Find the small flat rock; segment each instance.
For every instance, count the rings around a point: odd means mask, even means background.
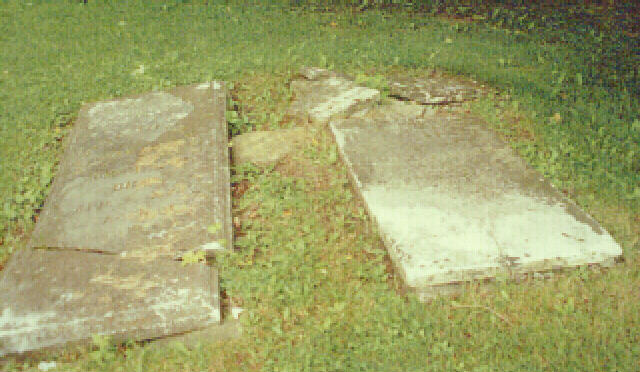
[[[94,334],[107,335],[116,340],[155,338],[205,327],[220,322],[217,270],[200,263],[183,265],[179,262],[167,259],[150,259],[146,257],[126,257],[88,252],[35,249],[26,248],[15,253],[0,276],[0,356],[62,346],[71,343],[89,341]]]
[[[378,99],[380,95],[378,90],[359,86],[347,78],[320,70],[320,72],[314,70],[310,72],[303,72],[303,76],[309,76],[304,80],[298,80],[292,81],[291,85],[295,98],[292,102],[288,113],[289,115],[304,118],[320,124],[325,124],[332,118],[346,117],[363,108],[370,105]]]
[[[250,162],[259,165],[267,165],[276,163],[293,152],[301,148],[310,136],[307,129],[303,128],[292,128],[269,131],[258,131],[242,134],[234,137],[232,141],[233,145],[232,153],[234,163],[238,164],[246,162]]]
[[[332,120],[329,124],[356,187],[382,234],[393,261],[408,287],[413,288],[423,300],[456,288],[450,284],[476,279],[493,277],[498,272],[524,273],[590,264],[610,265],[622,253],[619,245],[597,222],[560,193],[547,181],[514,153],[512,149],[476,119],[432,110],[421,112],[409,107],[403,109],[381,106],[355,114],[349,118]]]
[[[479,85],[474,82],[434,75],[435,76],[422,78],[395,76],[389,81],[390,95],[422,104],[443,104],[460,102],[476,98],[481,90]]]
[[[230,247],[232,238],[227,126],[225,118],[226,93],[222,82],[210,82],[172,89],[168,92],[155,92],[128,98],[90,104],[81,109],[73,131],[65,141],[65,149],[60,166],[28,246],[67,248],[113,253],[143,251],[149,255],[177,257],[190,250],[205,250],[209,252]]]

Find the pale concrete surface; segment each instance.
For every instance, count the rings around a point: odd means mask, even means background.
[[[246,162],[250,162],[260,166],[274,164],[296,151],[300,150],[304,145],[305,141],[310,138],[310,134],[306,128],[293,128],[268,131],[258,131],[246,133],[233,137],[232,142],[232,156],[234,164],[240,164]]]
[[[227,128],[225,117],[226,93],[222,82],[210,82],[132,97],[87,105],[81,109],[73,131],[65,141],[65,149],[60,166],[29,244],[30,247],[70,248],[113,253],[142,251],[147,254],[176,257],[195,249],[211,251],[231,247],[232,233]]]
[[[378,224],[392,258],[406,284],[426,300],[440,291],[448,291],[443,285],[475,279],[489,278],[502,271],[517,272],[537,271],[588,264],[611,264],[621,253],[621,248],[599,224],[556,190],[481,123],[473,118],[437,113],[433,110],[399,116],[377,111],[390,110],[384,106],[358,113],[351,118],[331,120],[330,126],[347,167],[372,217]]]
[[[83,341],[90,342],[92,334],[110,335],[116,340],[155,338],[218,324],[220,320],[220,309],[217,270],[200,263],[184,265],[177,261],[166,259],[135,258],[79,251],[34,249],[26,248],[15,253],[4,270],[0,274],[0,356],[62,346]]]

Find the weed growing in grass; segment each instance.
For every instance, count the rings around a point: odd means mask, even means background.
[[[358,84],[366,86],[370,88],[377,89],[380,93],[380,101],[383,102],[387,101],[390,93],[390,88],[387,80],[385,76],[378,74],[371,76],[361,73],[356,76],[355,81]]]
[[[114,361],[117,357],[116,352],[117,348],[115,344],[110,341],[112,340],[108,337],[95,335],[92,339],[95,346],[97,349],[89,353],[89,358],[94,365],[94,366],[104,370],[104,365]]]

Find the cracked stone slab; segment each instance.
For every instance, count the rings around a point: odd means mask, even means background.
[[[230,247],[232,238],[227,126],[225,118],[226,93],[223,83],[214,81],[126,98],[90,104],[81,109],[73,131],[65,141],[65,149],[60,166],[29,244],[30,247],[54,247],[113,253],[128,252],[142,252],[146,255],[180,257],[185,251],[202,250],[209,252]]]
[[[325,124],[332,118],[346,117],[361,109],[370,105],[380,97],[379,90],[358,86],[352,81],[346,78],[322,69],[312,68],[306,68],[301,72],[305,80],[295,80],[291,82],[291,88],[295,96],[288,111],[288,115],[304,118],[316,123]]]
[[[201,328],[220,323],[220,310],[217,270],[200,263],[184,265],[177,261],[166,259],[151,259],[147,257],[127,257],[78,251],[35,249],[26,248],[16,252],[0,275],[0,356],[63,346],[67,344],[90,341],[92,335],[106,335],[122,341],[132,338],[137,340],[155,338]]]
[[[430,77],[421,77],[399,76],[391,78],[389,83],[390,95],[422,104],[446,104],[466,101],[476,98],[482,90],[480,85],[472,81],[468,81],[440,76],[434,74]]]
[[[413,108],[402,109],[381,106],[355,114],[350,118],[332,120],[329,124],[356,188],[381,232],[391,257],[407,286],[414,289],[424,301],[438,294],[458,288],[452,284],[477,279],[491,278],[499,272],[516,273],[536,272],[588,264],[611,265],[622,252],[620,246],[595,220],[566,198],[538,173],[517,156],[514,151],[478,120],[458,114],[445,114],[432,109],[421,112]]]

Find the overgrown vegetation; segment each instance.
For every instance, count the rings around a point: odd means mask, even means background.
[[[383,75],[394,72],[421,74],[432,68],[469,76],[503,93],[468,106],[504,136],[525,158],[598,219],[624,247],[626,261],[611,269],[586,268],[556,274],[552,280],[515,283],[502,278],[491,284],[470,283],[455,301],[444,298],[427,305],[401,294],[376,231],[351,193],[344,168],[335,156],[335,148],[325,128],[313,128],[315,135],[305,151],[284,167],[263,170],[246,166],[234,167],[234,215],[237,219],[235,251],[219,256],[216,263],[221,272],[221,286],[232,303],[247,309],[242,318],[245,333],[242,339],[190,349],[180,345],[111,345],[99,338],[93,351],[82,350],[53,354],[60,370],[215,370],[240,370],[511,371],[630,371],[640,368],[640,314],[638,254],[640,230],[640,128],[637,66],[638,32],[619,8],[560,7],[551,12],[543,6],[521,8],[510,4],[465,8],[463,3],[442,3],[437,7],[414,6],[328,11],[324,8],[266,7],[193,1],[60,3],[4,1],[0,8],[0,83],[0,263],[24,244],[55,172],[62,137],[68,133],[81,103],[213,79],[233,82],[232,113],[228,114],[231,134],[295,125],[283,115],[290,95],[287,83],[302,64],[326,67],[350,73],[364,83],[384,88]],[[10,362],[6,370],[29,370],[38,361]]]

